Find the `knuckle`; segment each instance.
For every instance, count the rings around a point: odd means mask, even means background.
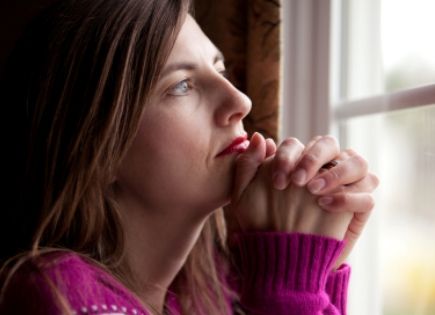
[[[317,135],[313,137],[310,141],[311,142],[315,142],[321,139],[323,136],[319,135]]]
[[[275,164],[277,168],[288,170],[293,168],[295,164],[295,161],[289,155],[282,152],[276,156]]]
[[[303,151],[304,147],[302,143],[298,139],[294,138],[285,138],[280,145],[275,155],[274,161],[275,167],[283,169],[287,171],[293,168],[295,165],[300,153]]]
[[[326,143],[334,146],[338,148],[339,146],[339,144],[336,138],[330,135],[326,135],[322,137],[322,141],[326,142]]]
[[[347,234],[348,232],[348,237],[350,240],[354,240],[358,239],[360,233],[360,229],[361,229],[363,225],[359,223],[355,223],[355,224],[349,226],[348,229]]]
[[[282,145],[287,146],[298,146],[303,147],[303,145],[298,139],[293,137],[288,137],[290,138],[287,138],[282,141]]]
[[[308,153],[304,155],[302,159],[301,164],[302,165],[307,168],[311,168],[317,165],[318,160],[317,156],[311,153]]]
[[[342,152],[344,152],[348,154],[350,156],[354,156],[359,154],[355,151],[355,150],[351,148],[347,148],[347,149]]]
[[[357,154],[358,155],[354,155],[352,158],[357,167],[361,168],[365,172],[367,172],[368,168],[368,163],[366,159],[361,156]]]
[[[344,193],[339,193],[341,194],[337,194],[335,198],[336,202],[336,204],[342,207],[343,207],[347,206],[349,202],[349,198],[348,194]]]
[[[341,200],[343,204],[347,204],[349,203],[351,199],[348,194],[344,193],[342,194],[341,195]]]
[[[266,141],[267,142],[272,144],[276,146],[276,143],[274,139],[272,138],[267,138]]]
[[[333,205],[337,208],[341,208],[346,205],[345,198],[345,193],[336,192],[334,195],[334,203]]]
[[[349,159],[352,156],[348,154],[347,151],[341,151],[338,156],[338,159],[343,160]]]
[[[318,143],[316,142],[322,138],[322,137],[318,135],[318,136],[313,137],[307,144],[306,147],[306,149],[308,149],[314,145],[316,143]]]

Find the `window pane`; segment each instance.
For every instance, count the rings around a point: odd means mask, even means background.
[[[386,91],[392,91],[435,82],[435,43],[433,36],[435,29],[435,20],[434,16],[435,8],[435,1],[431,0],[382,0],[381,15],[381,39]]]
[[[373,277],[372,284],[379,284],[381,291],[376,295],[382,297],[382,315],[435,315],[435,140],[435,105],[422,108],[404,110],[385,114],[381,114],[352,119],[342,125],[347,142],[369,159],[371,167],[380,177],[381,184],[376,194],[377,204],[374,212],[377,236],[369,235],[363,237],[375,237],[379,242],[371,244],[369,252],[365,251],[364,258],[354,270],[356,276],[351,282],[351,286],[358,286],[358,279],[365,277]],[[364,291],[355,292],[350,299],[358,300]],[[371,286],[375,292],[378,286]],[[377,266],[369,271],[371,265]],[[355,314],[351,308],[350,313]]]
[[[331,93],[333,103],[349,100],[353,100],[394,91],[435,83],[435,43],[433,36],[435,29],[435,0],[336,0],[334,2],[332,34],[332,80]]]

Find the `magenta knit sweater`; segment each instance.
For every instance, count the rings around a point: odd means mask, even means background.
[[[301,234],[271,233],[251,233],[239,234],[236,239],[234,250],[237,262],[236,269],[240,271],[240,302],[248,315],[325,315],[346,314],[346,306],[347,288],[350,271],[349,266],[343,266],[337,271],[333,272],[329,269],[342,250],[343,243],[330,238]],[[75,314],[121,315],[149,314],[133,294],[107,272],[73,253],[66,253],[55,256],[44,269],[45,273],[61,291]],[[0,307],[0,315],[12,314],[53,315],[61,314],[45,281],[31,266],[25,266],[14,279]],[[176,296],[172,296],[166,301],[173,314],[180,314]]]

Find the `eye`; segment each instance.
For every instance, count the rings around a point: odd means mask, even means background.
[[[179,82],[173,86],[169,89],[168,94],[174,96],[183,96],[187,94],[192,87],[192,86],[189,79],[186,79]]]

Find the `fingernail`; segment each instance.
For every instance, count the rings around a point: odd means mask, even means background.
[[[300,169],[294,173],[292,177],[293,182],[298,185],[302,185],[305,184],[306,175],[306,171],[304,169]]]
[[[321,206],[326,206],[330,205],[333,201],[333,197],[321,197],[320,199],[319,197],[318,204]]]
[[[313,181],[308,184],[308,190],[312,193],[317,193],[323,189],[326,185],[326,181],[322,178],[321,178]]]
[[[275,188],[279,190],[281,190],[285,189],[287,185],[285,173],[284,175],[282,172],[278,172],[274,174],[273,179],[273,183]]]

